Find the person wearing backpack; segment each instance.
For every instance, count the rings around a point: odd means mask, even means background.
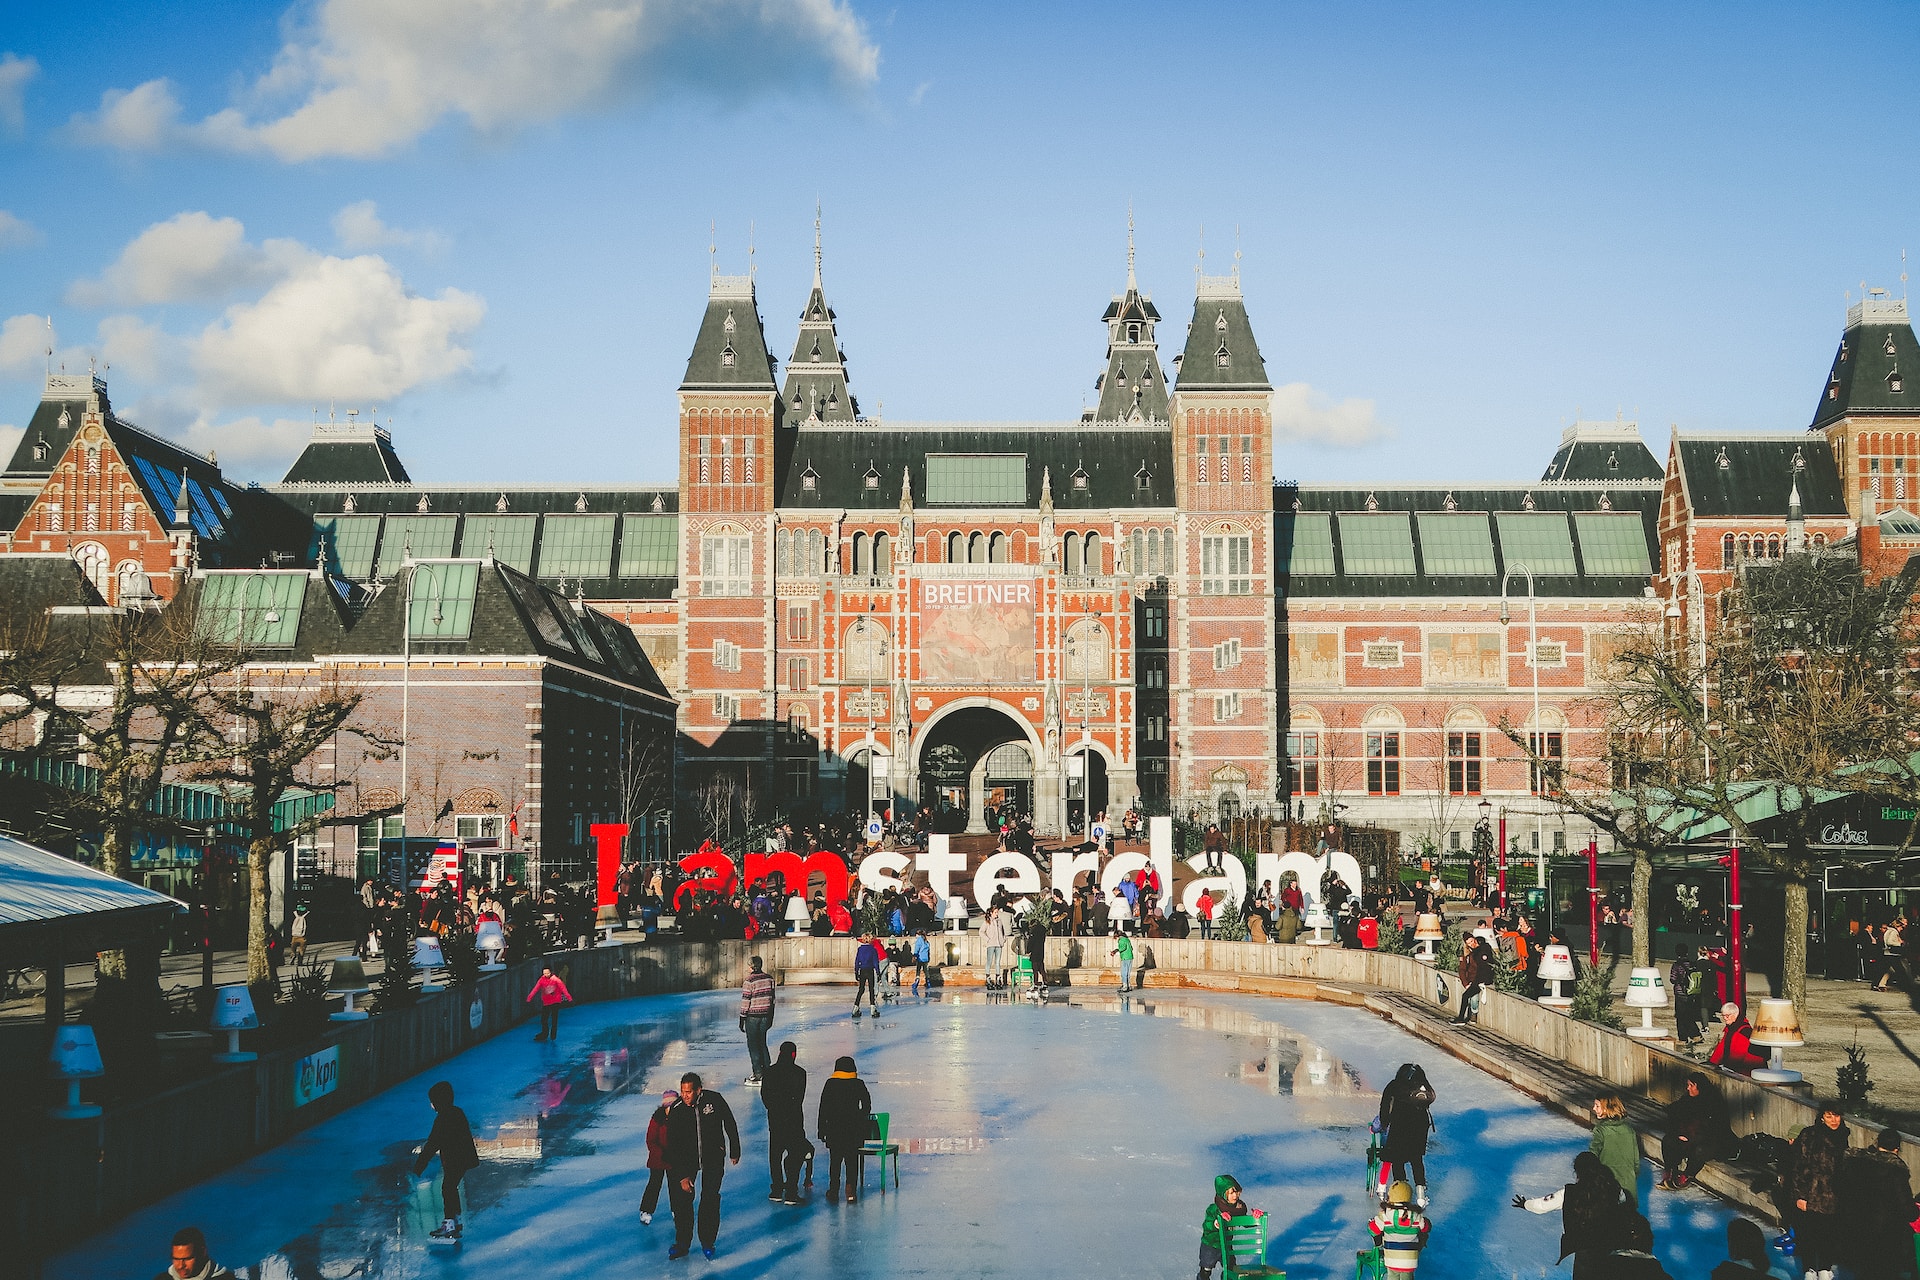
[[[1701,1000],[1704,990],[1705,973],[1694,961],[1695,950],[1691,945],[1681,945],[1669,972],[1669,986],[1674,995],[1677,1038],[1682,1047],[1690,1047],[1702,1039],[1701,1020]]]

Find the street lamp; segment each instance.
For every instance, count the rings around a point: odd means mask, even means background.
[[[1078,647],[1083,686],[1080,712],[1083,819],[1083,836],[1091,843],[1093,822],[1092,805],[1091,768],[1092,751],[1089,722],[1091,703],[1092,654],[1089,643],[1093,625],[1093,614],[1090,607],[1083,605],[1083,625]],[[1074,646],[1070,645],[1069,652],[1073,652]]]
[[[403,601],[403,695],[400,752],[401,782],[400,793],[403,875],[407,871],[406,862],[409,857],[408,836],[408,811],[410,796],[408,761],[410,694],[410,646],[412,626],[412,608],[417,577],[424,572],[434,593],[427,598],[433,601],[435,612],[432,620],[436,626],[444,621],[444,582],[433,566],[417,564],[412,560],[409,546],[404,553],[402,568],[407,575]]]
[[[1508,564],[1502,579],[1502,594],[1500,620],[1504,628],[1509,624],[1508,581],[1516,571],[1525,576],[1527,584],[1529,639],[1528,664],[1532,672],[1532,693],[1533,711],[1530,755],[1537,758],[1543,754],[1545,735],[1540,715],[1536,596],[1533,577],[1529,567],[1523,563]],[[1536,812],[1536,846],[1537,884],[1543,891],[1546,887],[1545,852],[1543,836],[1543,816]],[[1544,780],[1544,770],[1535,764],[1530,771]]]

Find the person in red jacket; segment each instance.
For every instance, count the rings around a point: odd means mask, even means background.
[[[544,966],[541,977],[530,991],[526,1001],[530,1003],[538,997],[540,1001],[541,1031],[535,1036],[535,1041],[551,1041],[557,1039],[558,1012],[562,1004],[571,1003],[571,995],[563,981],[555,974],[550,966]]]
[[[649,1179],[640,1206],[640,1221],[650,1226],[667,1173],[666,1146],[668,1111],[680,1101],[679,1092],[670,1090],[663,1093],[661,1104],[650,1117],[645,1137],[647,1151],[646,1166],[649,1171]]]
[[[1730,1002],[1722,1005],[1719,1016],[1723,1029],[1718,1043],[1708,1058],[1711,1064],[1745,1075],[1766,1064],[1767,1059],[1754,1052],[1751,1043],[1752,1028],[1738,1004]]]

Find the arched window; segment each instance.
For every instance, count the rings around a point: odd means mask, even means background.
[[[1147,573],[1146,544],[1146,531],[1137,527],[1131,531],[1131,569],[1136,576]]]
[[[891,541],[888,533],[880,532],[875,535],[873,550],[873,573],[877,575],[885,575],[892,573],[891,552]]]
[[[1771,560],[1777,560],[1781,558],[1781,543],[1779,537],[1775,535],[1768,538],[1767,543],[1767,558]]]
[[[116,597],[111,603],[124,603],[130,595],[144,594],[147,586],[142,568],[139,562],[132,560],[124,560],[116,569]]]
[[[1156,529],[1147,531],[1148,546],[1147,569],[1150,574],[1159,575],[1164,572],[1163,547],[1160,531]]]
[[[970,537],[968,561],[975,564],[983,564],[988,562],[988,542],[985,532],[975,532]]]
[[[103,600],[110,598],[110,558],[106,549],[98,543],[84,542],[74,549],[73,556],[100,594]]]
[[[996,532],[991,535],[989,547],[991,563],[1007,563],[1009,559],[1009,545],[1007,535],[1002,532]]]
[[[1089,532],[1085,537],[1084,554],[1087,575],[1102,574],[1105,570],[1102,543],[1098,532]]]
[[[1751,558],[1752,554],[1751,540],[1749,536],[1743,534],[1738,541],[1738,558],[1743,561]]]
[[[781,529],[776,532],[775,549],[775,570],[777,576],[787,576],[791,571],[790,563],[791,549],[791,530]]]
[[[1722,569],[1733,569],[1735,562],[1736,546],[1735,537],[1731,532],[1723,535],[1721,550]]]
[[[1083,571],[1082,547],[1080,535],[1076,532],[1068,532],[1064,539],[1064,572],[1069,575],[1080,575]]]
[[[853,574],[857,576],[866,576],[872,572],[868,535],[863,532],[856,532],[852,539]]]
[[[823,572],[825,567],[824,538],[821,530],[808,530],[807,537],[807,562],[801,571],[808,574],[815,574]]]
[[[1067,634],[1065,660],[1065,678],[1070,681],[1103,681],[1109,678],[1111,666],[1109,637],[1105,626],[1098,621],[1084,619],[1070,626]]]
[[[947,541],[947,559],[949,563],[964,563],[966,558],[964,535],[959,532],[949,534]]]

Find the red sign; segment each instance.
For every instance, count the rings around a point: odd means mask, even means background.
[[[616,901],[618,876],[623,845],[630,828],[628,824],[594,824],[589,829],[597,846],[596,885],[596,907],[612,906]]]
[[[792,850],[768,854],[748,853],[745,858],[745,883],[750,884],[772,876],[780,876],[789,892],[805,896],[811,875],[820,874],[825,880],[824,898],[830,908],[847,900],[851,890],[852,875],[844,859],[831,852],[817,852],[803,858]],[[711,890],[725,897],[731,894],[739,880],[734,864],[720,847],[709,841],[696,853],[681,858],[679,866],[693,878],[686,881],[675,896],[675,909],[681,909],[683,896],[695,890]]]

